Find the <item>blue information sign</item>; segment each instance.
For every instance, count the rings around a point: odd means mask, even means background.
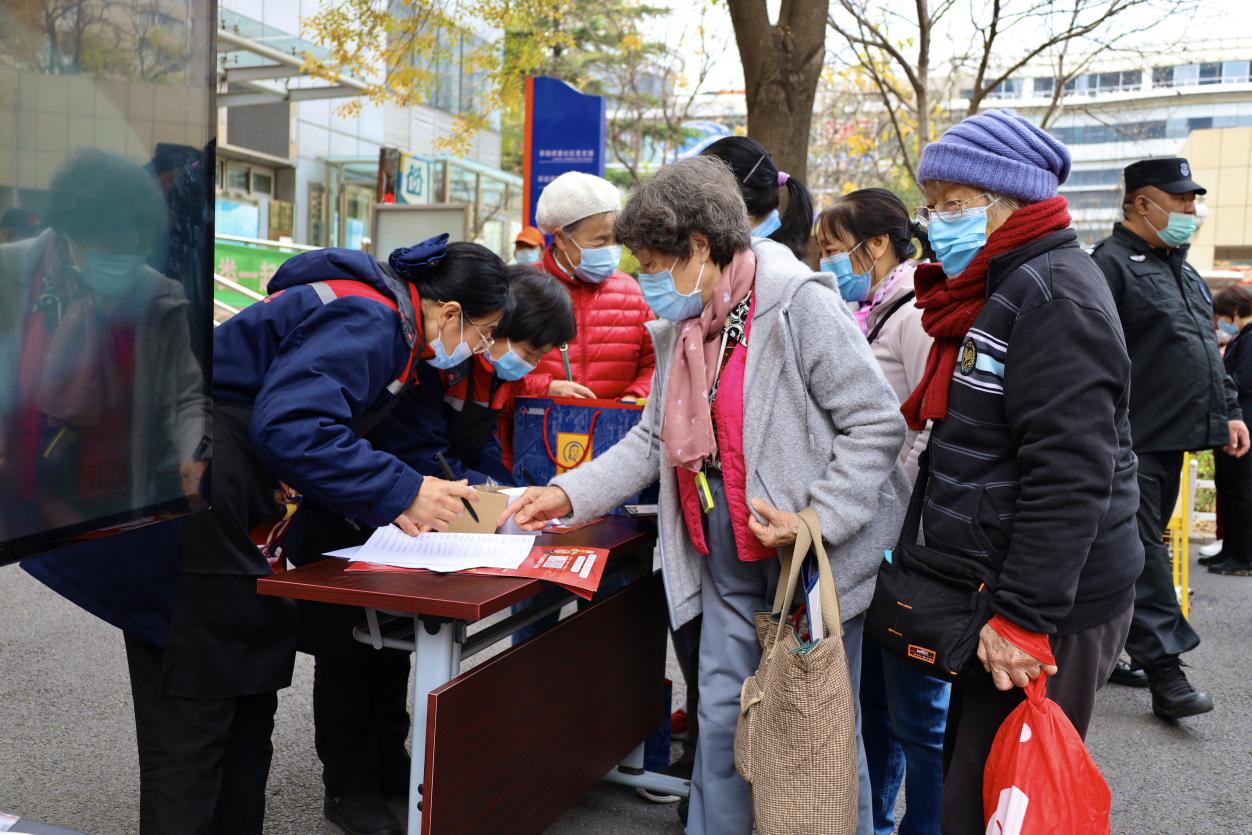
[[[583,94],[559,79],[541,76],[526,79],[524,157],[525,225],[534,225],[535,210],[539,196],[545,186],[559,175],[568,171],[581,171],[603,177],[605,170],[605,101],[601,96]]]

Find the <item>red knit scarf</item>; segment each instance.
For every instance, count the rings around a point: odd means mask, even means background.
[[[915,273],[916,306],[923,310],[922,323],[926,332],[934,338],[922,379],[900,408],[909,426],[918,431],[923,429],[927,420],[941,420],[946,417],[949,391],[962,340],[980,313],[987,299],[986,273],[990,260],[1048,234],[1068,228],[1071,222],[1065,197],[1058,196],[1015,210],[1004,223],[989,236],[985,245],[959,276],[949,279],[937,263],[919,265]]]

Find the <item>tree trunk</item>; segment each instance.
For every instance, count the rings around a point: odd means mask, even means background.
[[[803,181],[806,177],[809,141],[816,89],[823,63],[826,22],[829,0],[782,0],[777,25],[770,25],[765,0],[727,0],[744,71],[747,103],[748,135],[768,149],[778,167]]]

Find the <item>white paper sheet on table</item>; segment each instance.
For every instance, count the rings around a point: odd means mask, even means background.
[[[514,569],[520,566],[532,549],[535,537],[531,535],[478,534],[433,532],[411,537],[395,526],[389,525],[375,530],[368,541],[357,548],[331,552],[326,556],[339,556],[374,564],[448,572],[483,567]]]

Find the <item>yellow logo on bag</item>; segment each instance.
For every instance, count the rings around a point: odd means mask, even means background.
[[[592,460],[592,452],[586,448],[590,442],[588,433],[570,433],[558,432],[556,436],[556,448],[555,453],[557,474],[563,473],[587,461]]]

